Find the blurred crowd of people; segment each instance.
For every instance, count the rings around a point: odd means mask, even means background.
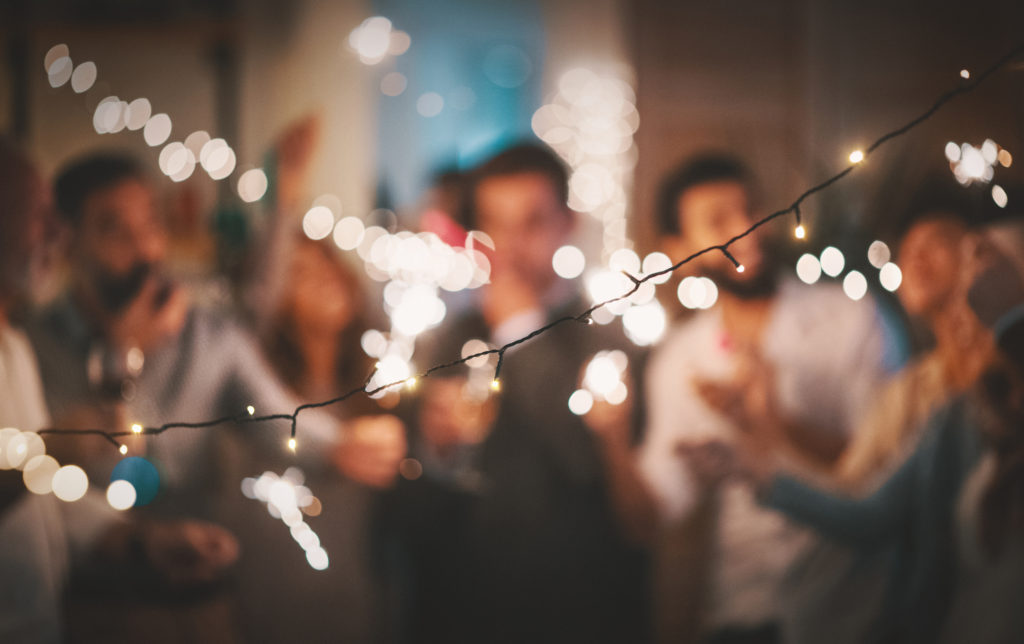
[[[712,277],[721,294],[714,308],[679,315],[659,345],[641,352],[613,325],[564,323],[505,352],[497,382],[493,355],[432,374],[411,390],[303,411],[294,455],[284,447],[288,422],[183,429],[125,439],[126,450],[155,464],[161,487],[152,503],[121,513],[106,503],[103,483],[122,456],[94,434],[46,436],[47,452],[85,468],[93,488],[73,504],[27,491],[17,470],[0,471],[0,642],[106,641],[583,642],[1015,642],[1024,635],[1024,357],[1024,217],[1015,198],[997,218],[946,185],[928,185],[891,233],[904,280],[897,294],[905,316],[928,337],[924,348],[908,355],[905,329],[871,297],[853,302],[836,283],[802,284],[786,270],[769,226],[742,237],[761,213],[756,178],[740,160],[717,152],[688,159],[664,179],[655,214],[659,248],[676,261],[739,236],[727,253],[704,253],[679,272]],[[24,150],[0,144],[0,426],[114,430],[237,416],[251,404],[257,414],[283,413],[363,386],[376,368],[359,343],[379,313],[361,276],[334,247],[302,236],[295,217],[315,130],[299,126],[281,140],[274,221],[252,245],[251,270],[224,301],[202,303],[168,267],[169,245],[153,182],[139,159],[101,150],[72,160],[47,183]],[[540,144],[523,143],[439,184],[451,225],[484,232],[492,241],[490,281],[417,344],[416,362],[423,367],[458,359],[470,338],[498,348],[590,305],[576,282],[556,276],[551,256],[572,239],[579,222],[567,205],[568,173],[559,158]],[[326,571],[310,568],[286,529],[238,491],[242,477],[299,466],[323,513],[309,519],[331,559]],[[566,405],[596,353],[611,350],[625,356],[627,397],[616,404],[599,399],[581,416]],[[40,299],[58,266],[66,276],[56,296]]]

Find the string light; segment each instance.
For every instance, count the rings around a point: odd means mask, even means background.
[[[859,150],[855,150],[849,154],[849,158],[850,162],[855,164],[859,164],[864,160],[865,156],[863,151]]]
[[[253,416],[255,413],[255,408],[253,405],[249,405],[245,408],[249,416]]]
[[[965,79],[969,79],[970,78],[970,74],[969,70],[965,69],[961,69],[960,74],[961,78]]]
[[[122,455],[126,455],[128,450],[127,445],[122,444],[118,449],[118,450]]]
[[[143,426],[137,423],[133,423],[131,426],[131,431],[136,434],[141,434],[144,430]]]
[[[292,452],[296,451],[297,443],[296,439],[294,437],[290,437],[287,442],[288,449],[289,448]]]
[[[727,251],[727,246],[747,237],[759,228],[795,210],[806,199],[845,178],[854,168],[849,166],[806,190],[789,206],[771,213],[757,221],[746,230],[721,245],[704,248],[662,269],[649,273],[634,281],[631,288],[620,295],[598,303],[577,314],[560,317],[503,346],[433,366],[414,376],[422,380],[434,373],[467,363],[470,359],[484,355],[498,355],[498,361],[491,389],[498,392],[501,386],[498,376],[505,351],[526,342],[568,322],[588,323],[594,314],[618,302],[626,301],[646,283],[667,275],[713,251],[720,251],[742,272],[745,268]],[[156,427],[132,426],[132,433],[155,435],[177,428],[207,428],[231,422],[240,423],[291,420],[293,437],[288,440],[289,447],[293,449],[295,444],[294,434],[298,417],[305,410],[326,407],[340,403],[360,394],[374,396],[389,388],[406,384],[415,374],[409,374],[392,382],[381,383],[371,387],[369,383],[327,400],[302,404],[289,414],[272,414],[260,416],[230,416],[198,422],[168,422]],[[1024,51],[1023,43],[1003,56],[973,80],[943,94],[926,110],[910,121],[878,138],[860,155],[860,159],[890,141],[905,134],[929,118],[953,98],[977,88],[983,81]],[[114,439],[128,432],[88,429],[46,428],[38,434],[83,436],[94,435],[102,437],[119,449],[121,445]],[[860,290],[859,278],[853,277],[850,285],[855,296]]]

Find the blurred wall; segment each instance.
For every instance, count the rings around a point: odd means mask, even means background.
[[[761,180],[766,211],[788,205],[801,191],[848,164],[847,155],[928,108],[937,96],[960,82],[960,68],[978,70],[1021,42],[1024,4],[1004,0],[968,6],[962,3],[845,2],[726,0],[707,4],[638,0],[627,5],[631,44],[638,75],[638,107],[641,117],[635,199],[637,232],[641,240],[651,241],[650,217],[658,179],[672,166],[694,152],[711,147],[734,151],[752,164]],[[1018,63],[969,96],[957,99],[922,127],[883,148],[849,179],[810,204],[812,245],[831,236],[839,220],[883,222],[905,206],[909,193],[928,171],[950,173],[942,150],[947,141],[979,143],[990,137],[1017,155],[1024,155],[1024,70]],[[1002,172],[1021,180],[1021,162]]]

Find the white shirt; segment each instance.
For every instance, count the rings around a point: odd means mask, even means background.
[[[37,495],[27,492],[0,515],[0,642],[61,642],[61,612],[60,601],[73,557],[87,551],[98,536],[118,519],[99,493],[92,491],[74,504],[64,503],[52,495]],[[34,355],[24,334],[6,325],[0,325],[0,427],[13,427],[25,431],[43,429],[49,422]]]
[[[782,411],[793,421],[820,431],[849,435],[884,375],[885,337],[872,300],[850,301],[836,285],[805,286],[791,279],[781,284],[762,338],[761,355],[774,368],[776,399]],[[680,442],[710,439],[732,440],[738,430],[731,421],[708,408],[694,388],[694,379],[727,380],[733,375],[736,357],[723,329],[719,308],[701,312],[677,326],[655,352],[647,371],[649,427],[640,454],[640,469],[659,500],[665,520],[678,521],[692,510],[700,493],[684,461],[675,449]],[[778,587],[787,568],[809,543],[808,535],[778,514],[760,507],[747,485],[727,483],[722,486],[712,575],[711,626],[756,625],[778,618]]]

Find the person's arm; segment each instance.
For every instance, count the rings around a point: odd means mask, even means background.
[[[648,545],[652,543],[657,533],[658,523],[658,510],[655,498],[647,483],[640,474],[636,461],[636,455],[628,440],[628,432],[625,428],[607,427],[595,428],[589,417],[588,422],[598,435],[600,450],[606,469],[609,495],[623,534],[632,542],[642,545]],[[608,405],[608,403],[598,403],[594,405]]]
[[[940,427],[922,443],[894,474],[875,493],[863,498],[849,498],[821,490],[785,474],[776,474],[762,491],[762,503],[785,514],[790,518],[806,525],[828,537],[864,549],[879,547],[895,539],[913,518],[912,508],[919,501],[917,481],[926,468],[935,468],[933,461],[939,451],[938,442],[945,431]]]

